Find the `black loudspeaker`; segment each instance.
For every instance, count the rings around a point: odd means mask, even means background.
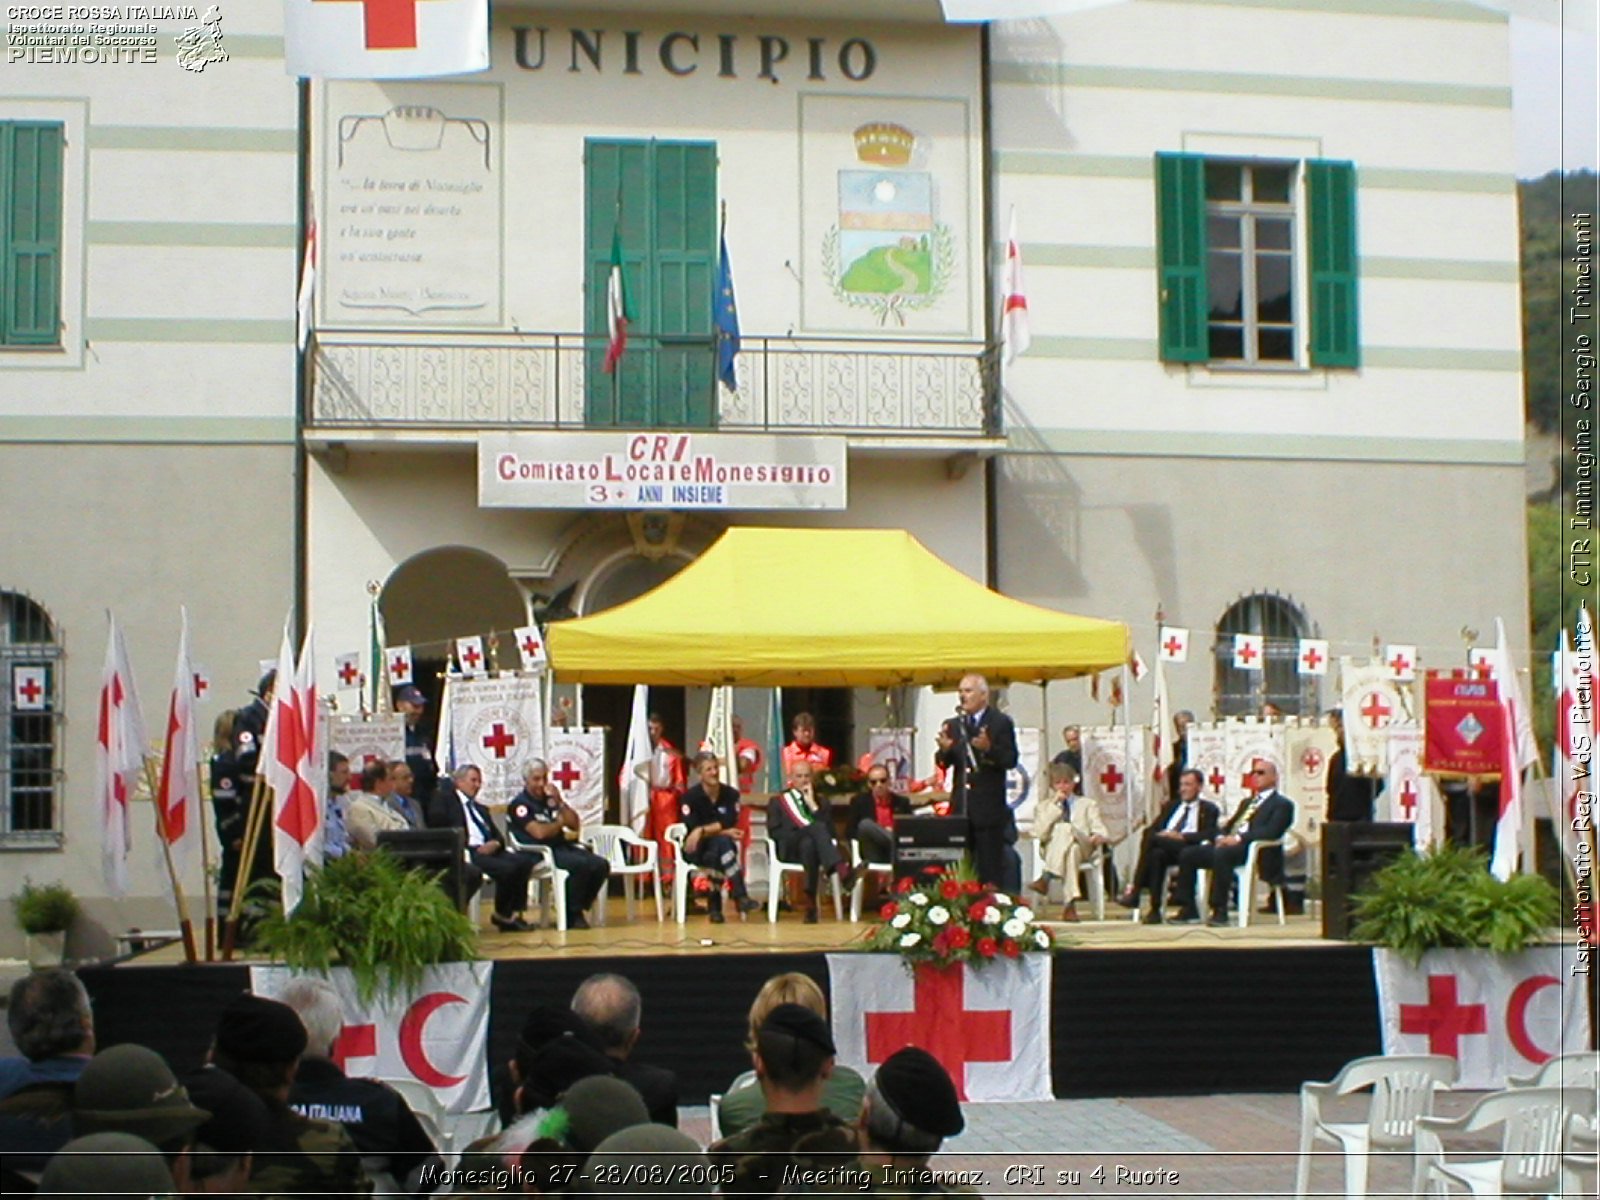
[[[917,816],[904,815],[896,818],[894,829],[894,879],[938,875],[947,868],[954,869],[968,850],[970,828],[967,819],[958,817]]]
[[[383,830],[377,834],[377,847],[399,860],[409,868],[424,871],[438,876],[442,887],[463,912],[479,881],[476,871],[468,871],[465,859],[465,831],[460,829]]]
[[[1414,826],[1408,823],[1326,822],[1322,828],[1323,938],[1349,941],[1354,918],[1351,901],[1354,894],[1363,889],[1372,875],[1413,844]]]

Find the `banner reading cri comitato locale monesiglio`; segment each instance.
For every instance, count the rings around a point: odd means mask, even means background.
[[[844,509],[847,505],[845,439],[836,437],[745,434],[596,431],[582,432],[485,434],[479,440],[479,503],[481,507],[638,509],[645,508],[755,510]]]

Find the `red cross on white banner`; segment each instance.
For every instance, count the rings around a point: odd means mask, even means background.
[[[477,674],[485,661],[482,639],[475,636],[457,639],[457,654],[463,670],[470,674]]]
[[[1416,809],[1419,798],[1415,780],[1405,779],[1400,792],[1400,805],[1406,821],[1415,822]]]
[[[411,648],[406,646],[389,649],[386,660],[389,674],[389,681],[392,686],[397,686],[413,683],[413,665]]]
[[[1012,1057],[1010,1013],[1004,1012],[976,1012],[965,1008],[963,969],[939,969],[920,963],[916,969],[914,1009],[910,1012],[866,1012],[867,1061],[880,1063],[908,1044],[922,1047],[935,1057],[948,1072],[962,1101],[967,1099],[966,1068],[969,1062],[1006,1062]]]
[[[1160,656],[1162,660],[1172,662],[1186,662],[1189,637],[1189,629],[1165,626],[1161,628],[1160,647]]]
[[[1260,635],[1238,634],[1234,636],[1233,665],[1240,670],[1262,670],[1263,640]]]
[[[1214,792],[1220,795],[1226,786],[1227,778],[1220,767],[1214,767],[1207,777],[1207,783]]]
[[[39,666],[15,666],[13,670],[13,703],[16,711],[43,711],[46,706],[47,687],[46,668]]]
[[[1315,639],[1301,639],[1299,643],[1298,660],[1299,673],[1309,675],[1326,675],[1328,666],[1329,648],[1327,641]]]
[[[1098,777],[1102,787],[1108,795],[1118,793],[1125,777],[1118,769],[1115,763],[1108,763]]]
[[[496,722],[489,733],[485,734],[481,740],[483,746],[492,752],[497,760],[503,760],[511,747],[515,745],[517,741],[516,735],[506,729],[503,723]]]
[[[348,653],[337,656],[335,660],[336,677],[341,688],[350,689],[359,687],[362,679],[359,653]]]
[[[584,777],[577,765],[569,760],[563,760],[552,773],[552,777],[560,786],[564,790],[569,790]]]
[[[1371,728],[1383,728],[1389,725],[1393,712],[1392,707],[1382,693],[1374,691],[1368,693],[1363,697],[1359,712],[1366,725]]]
[[[538,627],[532,625],[517,628],[514,633],[524,670],[537,670],[544,666],[546,659],[546,652]]]

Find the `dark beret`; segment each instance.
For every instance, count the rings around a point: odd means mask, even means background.
[[[906,1047],[893,1054],[880,1065],[874,1078],[877,1091],[894,1109],[903,1121],[919,1130],[943,1138],[960,1133],[964,1128],[964,1119],[955,1086],[945,1068],[928,1051],[915,1047]]]
[[[309,1038],[296,1012],[285,1004],[248,993],[242,993],[231,1001],[223,1011],[216,1032],[216,1048],[236,1062],[289,1063],[297,1059],[306,1049]]]
[[[826,1022],[817,1014],[810,1009],[794,1003],[785,1003],[777,1006],[769,1013],[758,1030],[758,1036],[775,1033],[784,1034],[815,1045],[829,1055],[836,1055],[836,1049]]]
[[[196,1130],[196,1140],[211,1150],[223,1154],[240,1154],[265,1150],[271,1143],[271,1118],[264,1102],[258,1095],[221,1068],[209,1065],[187,1077],[185,1083],[193,1102],[211,1113],[211,1117]]]

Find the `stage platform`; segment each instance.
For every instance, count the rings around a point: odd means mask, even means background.
[[[1369,948],[1322,940],[1314,917],[1261,918],[1247,929],[1137,925],[1118,907],[1117,918],[1050,926],[1065,940],[1054,956],[1052,991],[1053,1088],[1058,1097],[1163,1095],[1294,1090],[1307,1078],[1328,1078],[1349,1059],[1380,1052],[1377,1004]],[[508,1060],[525,1016],[535,1004],[565,1005],[582,979],[595,971],[615,971],[634,979],[644,999],[641,1058],[678,1072],[685,1104],[703,1103],[749,1065],[742,1043],[748,1006],[765,979],[782,971],[802,970],[828,989],[827,953],[859,949],[869,927],[824,918],[810,927],[789,913],[773,926],[762,912],[715,927],[701,914],[682,926],[641,916],[627,923],[620,898],[612,900],[607,925],[586,931],[483,935],[481,953],[495,962],[491,996],[490,1063]],[[182,1069],[202,1061],[218,1011],[248,983],[248,962],[186,966],[177,947],[169,946],[115,965],[81,972],[93,996],[101,1044],[135,1040],[160,1049]]]

